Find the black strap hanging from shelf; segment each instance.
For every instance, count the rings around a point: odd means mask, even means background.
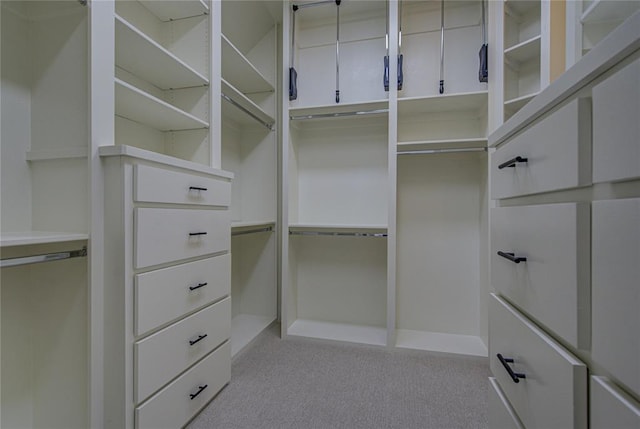
[[[297,72],[295,68],[294,58],[295,48],[295,36],[296,28],[295,24],[296,12],[298,9],[298,5],[292,5],[292,38],[290,58],[289,79],[289,100],[297,100]]]
[[[479,82],[488,82],[488,47],[486,35],[485,9],[484,0],[481,0],[482,8],[482,33],[483,43],[480,49],[479,54]]]
[[[444,93],[444,0],[441,0],[441,36],[440,59],[440,72],[439,91],[440,95]]]
[[[385,37],[386,51],[386,55],[383,62],[384,64],[383,83],[385,91],[389,91],[389,13],[388,0],[386,1],[386,33]],[[403,77],[402,65],[403,63],[403,56],[401,52],[401,42],[402,34],[401,13],[402,2],[400,1],[399,31],[397,65],[397,89],[402,91]]]

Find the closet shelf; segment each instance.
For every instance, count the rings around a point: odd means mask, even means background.
[[[256,336],[271,324],[276,319],[273,317],[269,317],[247,314],[238,314],[231,319],[231,355],[234,356],[253,340]]]
[[[541,42],[541,34],[531,38],[506,49],[505,48],[504,55],[509,60],[518,63],[523,63],[536,58],[540,58]]]
[[[164,1],[150,0],[138,0],[141,4],[162,21],[169,21],[197,16],[204,15],[209,13],[209,8],[205,1],[201,0]]]
[[[221,34],[222,42],[222,76],[225,80],[245,94],[265,92],[271,92],[275,90],[273,84],[268,81],[262,74],[231,42],[227,37]]]
[[[26,161],[38,161],[62,159],[86,159],[88,155],[88,149],[85,147],[70,147],[66,148],[46,150],[34,150],[26,152]]]
[[[539,9],[540,5],[538,1],[506,0],[505,3],[505,12],[513,18],[520,19],[526,15],[530,15],[533,10],[537,8]]]
[[[535,92],[530,94],[525,95],[505,101],[504,106],[505,112],[512,113],[519,110],[537,95],[539,94],[539,92]]]
[[[242,108],[254,115],[255,119],[238,108],[228,103],[223,103],[222,111],[224,116],[240,124],[256,124],[256,118],[263,123],[272,125],[275,123],[275,119],[242,93],[236,88],[224,79],[221,79],[222,93],[229,97]]]
[[[73,241],[83,241],[88,239],[88,234],[81,233],[59,232],[31,231],[26,231],[24,232],[3,232],[0,236],[0,247],[5,248],[5,247],[44,244],[68,242]]]
[[[337,114],[354,113],[354,116],[359,116],[355,113],[368,112],[373,112],[388,109],[388,99],[354,103],[337,104],[297,107],[289,107],[289,114],[291,118],[302,119],[313,119],[311,118],[301,118],[317,115],[328,115]]]
[[[444,139],[438,140],[408,141],[397,143],[397,149],[398,153],[406,151],[420,150],[441,149],[486,148],[488,140],[487,137],[478,137],[476,138]]]
[[[159,44],[150,38],[120,16],[115,15],[115,60],[117,66],[135,75],[144,79],[162,89],[172,89],[208,85],[209,80]]]
[[[336,224],[306,224],[299,223],[295,224],[289,224],[289,232],[327,232],[346,233],[350,232],[361,233],[374,233],[376,234],[387,233],[387,225],[370,225]]]
[[[636,1],[621,1],[599,0],[594,0],[588,8],[584,12],[581,17],[581,23],[584,24],[600,23],[605,22],[621,22],[632,15],[636,11],[640,9],[640,2]]]
[[[239,231],[245,229],[249,229],[267,227],[271,227],[275,226],[275,220],[260,220],[258,221],[231,221],[231,227],[232,231]]]
[[[453,334],[401,329],[396,330],[396,347],[437,352],[487,357],[488,353],[486,346],[480,338],[476,336]]]
[[[161,131],[172,131],[209,128],[209,124],[202,120],[121,80],[116,78],[115,81],[115,107],[116,115],[144,124]]]
[[[298,319],[288,329],[287,334],[289,335],[331,340],[382,346],[386,346],[387,329],[380,327],[340,323]]]
[[[429,113],[472,110],[487,109],[488,91],[481,91],[477,92],[463,93],[420,97],[398,98],[398,116]]]

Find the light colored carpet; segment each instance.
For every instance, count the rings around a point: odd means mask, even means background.
[[[246,349],[233,360],[231,383],[189,424],[188,429],[295,429],[375,429],[379,428],[418,429],[487,428],[487,395],[489,370],[486,358],[448,356],[410,350],[389,349],[300,338],[280,339],[277,334],[279,327],[275,326],[265,331]]]

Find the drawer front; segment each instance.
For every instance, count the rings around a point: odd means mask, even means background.
[[[135,275],[135,325],[136,335],[142,335],[150,330],[176,319],[187,313],[204,306],[225,296],[230,294],[231,272],[231,254],[225,254],[219,256],[141,274]]]
[[[142,202],[188,204],[220,206],[230,206],[231,185],[230,181],[223,178],[205,177],[187,173],[183,173],[145,165],[136,165],[134,174],[135,179],[134,196],[135,201]]]
[[[571,102],[516,136],[496,151],[491,158],[491,180],[492,198],[496,199],[576,187],[590,183],[591,169],[590,147],[591,143],[590,103],[589,99],[578,99]],[[528,161],[515,163],[514,167],[502,166],[518,157]]]
[[[494,429],[525,429],[515,412],[504,395],[496,379],[492,377],[489,378],[490,385],[489,389],[488,410],[488,414],[489,428]]]
[[[546,205],[493,208],[491,214],[491,268],[492,284],[497,291],[545,326],[574,346],[580,348],[587,347],[589,342],[589,326],[590,226],[590,212],[588,204],[567,203]],[[516,263],[498,254],[499,251],[519,257],[527,260]]]
[[[207,354],[230,337],[231,312],[230,297],[222,301],[204,309],[140,341],[135,344],[136,368],[136,399],[138,404],[160,388],[174,377]]]
[[[637,92],[640,87],[640,59],[624,68],[593,88],[593,170],[594,182],[613,181],[640,177],[640,97]]]
[[[620,382],[640,396],[640,198],[593,202],[592,289],[592,359],[601,365]]]
[[[230,250],[230,223],[228,210],[204,210],[149,208],[136,208],[135,213],[135,268],[142,268],[163,263]]]
[[[592,376],[590,386],[590,429],[621,429],[640,428],[640,404],[621,390],[613,383],[604,377],[600,377]]]
[[[230,380],[231,365],[230,346],[228,341],[219,348],[173,382],[144,404],[135,410],[135,428],[142,429],[180,428],[208,403]]]
[[[500,297],[491,293],[489,313],[489,331],[490,367],[505,395],[526,428],[530,429],[565,428],[581,429],[587,427],[587,367]],[[517,384],[508,373],[507,366],[515,373],[524,374],[525,378],[517,378]],[[497,356],[499,354],[514,361],[502,364]]]

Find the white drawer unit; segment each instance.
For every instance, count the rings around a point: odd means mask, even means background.
[[[144,165],[136,165],[134,172],[135,181],[134,194],[134,200],[140,202],[188,204],[215,206],[229,206],[231,197],[231,184],[228,180],[180,172]]]
[[[590,254],[590,209],[588,204],[564,203],[558,204],[493,208],[491,214],[491,259],[492,283],[496,291],[575,347],[588,348],[590,308],[589,300]]]
[[[581,429],[587,427],[587,369],[585,365],[504,300],[492,293],[489,308],[489,347],[490,367],[507,399],[517,413],[524,426],[529,429],[564,428]]]
[[[489,410],[488,414],[489,418],[489,428],[494,429],[525,429],[506,397],[502,391],[497,381],[494,377],[489,377],[489,383],[490,381],[488,404]]]
[[[592,376],[590,384],[590,429],[627,429],[640,428],[640,403],[625,393],[611,381],[604,377]]]
[[[230,250],[230,222],[228,210],[204,210],[161,208],[135,208],[135,267],[143,268],[159,264],[226,251]]]
[[[640,97],[637,90],[640,86],[640,60],[639,58],[593,88],[593,181],[598,182],[615,181],[640,177]]]
[[[228,341],[143,404],[135,409],[135,429],[180,428],[187,422],[214,397],[216,393],[226,385],[230,378],[230,345]]]
[[[139,404],[146,398],[174,377],[204,356],[230,337],[231,311],[230,297],[212,305],[136,343],[135,347],[136,363],[136,400]]]
[[[230,294],[231,274],[231,254],[225,254],[209,258],[136,275],[135,280],[135,329],[136,335],[142,335],[149,331]]]
[[[592,256],[592,358],[598,363],[606,368],[617,381],[640,395],[640,198],[629,199],[598,201],[593,202],[592,224],[593,243]]]
[[[493,199],[505,198],[569,188],[585,185],[591,183],[591,108],[589,99],[577,99],[567,104],[520,133],[499,148],[491,157],[491,193]]]

